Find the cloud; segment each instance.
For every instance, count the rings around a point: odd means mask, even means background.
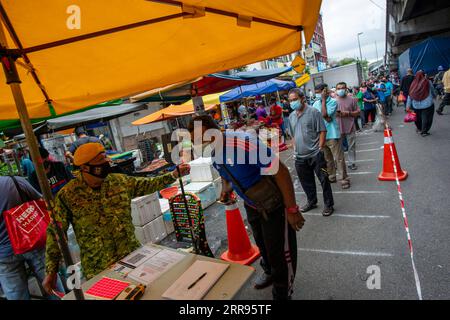
[[[363,59],[376,60],[377,56],[377,46],[379,59],[383,58],[385,51],[385,30],[386,12],[378,7],[369,0],[323,0],[322,4],[323,24],[328,54],[328,59],[337,60],[348,57],[355,58],[360,58],[357,33],[363,32],[360,38]],[[382,0],[374,0],[380,7],[385,7],[386,3]]]

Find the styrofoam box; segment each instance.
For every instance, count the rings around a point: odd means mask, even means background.
[[[164,221],[162,216],[161,216],[141,227],[135,225],[135,235],[139,242],[143,245],[147,243],[158,243],[165,238],[167,234]]]
[[[214,184],[216,195],[216,200],[219,200],[221,195],[222,185],[222,180],[223,179],[219,178],[215,180],[214,179]]]
[[[163,220],[164,221],[167,235],[168,235],[174,232],[175,230],[170,209],[170,205],[168,200],[166,199],[159,199]]]
[[[136,226],[143,226],[160,216],[162,214],[160,206],[159,201],[158,193],[153,193],[153,194],[146,196],[136,198],[131,200],[132,223]]]
[[[220,177],[218,171],[213,167],[211,158],[199,158],[189,163],[190,167],[190,172],[191,182],[212,182]]]
[[[202,208],[205,209],[207,208],[216,202],[216,193],[214,185],[212,182],[193,182],[185,186],[185,191],[188,192],[196,194],[200,199],[201,200]]]

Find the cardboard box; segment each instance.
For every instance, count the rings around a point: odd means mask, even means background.
[[[165,225],[167,235],[168,235],[174,232],[175,230],[173,222],[172,217],[170,210],[168,212],[164,212],[162,217]]]
[[[211,158],[199,158],[189,163],[191,168],[190,171],[191,182],[212,182],[220,177],[218,171],[213,167]]]
[[[136,226],[143,226],[160,216],[162,214],[160,206],[159,201],[158,193],[153,193],[153,194],[146,196],[136,198],[131,200],[132,223]]]

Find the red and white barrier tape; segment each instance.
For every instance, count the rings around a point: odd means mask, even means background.
[[[416,266],[414,260],[414,253],[413,248],[406,211],[400,182],[398,174],[397,164],[395,160],[393,147],[393,138],[390,129],[386,121],[386,127],[388,134],[388,138],[385,138],[385,144],[388,139],[393,165],[397,186],[401,207],[406,232],[410,254],[414,275],[416,287],[419,300],[422,300],[422,295],[420,282]]]

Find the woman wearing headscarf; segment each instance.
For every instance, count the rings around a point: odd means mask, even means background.
[[[430,135],[429,131],[431,128],[433,122],[434,110],[434,99],[436,95],[434,88],[430,80],[428,80],[423,71],[418,71],[411,85],[407,102],[407,111],[411,111],[411,106],[417,116],[415,124],[417,128],[417,132],[421,134],[424,138],[425,137]]]

